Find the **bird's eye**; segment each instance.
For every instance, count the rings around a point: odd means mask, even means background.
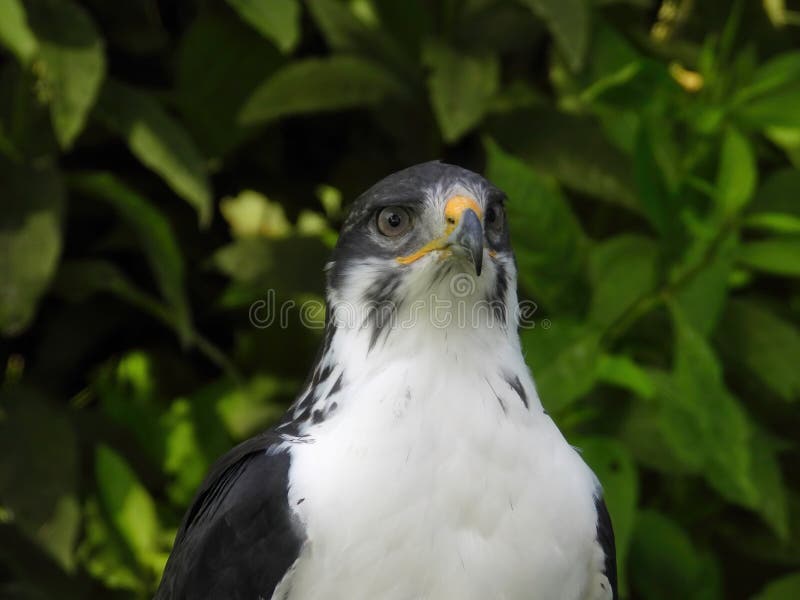
[[[377,227],[382,234],[388,237],[396,237],[405,233],[410,229],[411,223],[411,218],[409,213],[404,207],[385,207],[377,214]]]
[[[504,210],[501,204],[496,203],[489,206],[485,214],[485,223],[487,228],[496,231],[500,231],[503,229],[504,219]]]

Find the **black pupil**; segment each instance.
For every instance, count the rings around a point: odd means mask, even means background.
[[[488,223],[492,223],[496,220],[497,216],[495,207],[489,207],[491,208],[487,211],[486,218],[486,219]]]
[[[391,228],[395,228],[399,227],[402,223],[402,218],[399,213],[391,213],[387,218],[387,223]]]

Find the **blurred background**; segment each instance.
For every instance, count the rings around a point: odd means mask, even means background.
[[[291,402],[313,358],[321,333],[290,312],[286,326],[255,327],[249,307],[274,291],[277,301],[321,298],[324,266],[347,203],[382,176],[415,163],[440,158],[484,173],[507,193],[522,296],[537,302],[535,325],[521,334],[545,407],[601,477],[616,530],[622,597],[634,599],[800,599],[800,2],[776,0],[126,0],[0,0],[0,598],[148,598],[156,587],[180,518],[210,463],[233,444],[271,425]]]

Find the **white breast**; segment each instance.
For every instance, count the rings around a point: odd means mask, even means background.
[[[289,500],[304,527],[307,541],[296,564],[279,589],[282,596],[292,600],[339,599],[357,600],[464,599],[545,599],[582,600],[600,568],[596,544],[595,477],[542,410],[518,349],[499,347],[483,356],[468,356],[451,343],[434,355],[419,356],[395,351],[391,360],[371,360],[360,369],[348,368],[337,411],[328,419],[307,429],[312,442],[292,445]],[[529,410],[502,373],[504,369],[519,376],[531,405]]]

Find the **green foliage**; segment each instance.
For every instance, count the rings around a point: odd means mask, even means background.
[[[520,337],[545,407],[601,478],[616,532],[623,598],[796,598],[800,565],[800,447],[800,63],[798,18],[783,2],[652,2],[648,0],[408,0],[253,0],[201,1],[4,0],[0,5],[0,331],[3,367],[0,402],[0,597],[147,598],[155,588],[184,510],[213,460],[233,444],[273,424],[294,397],[319,343],[324,269],[346,202],[389,172],[438,157],[484,172],[506,192],[522,297],[537,303]],[[313,301],[270,322],[265,310],[273,290],[277,301]]]

